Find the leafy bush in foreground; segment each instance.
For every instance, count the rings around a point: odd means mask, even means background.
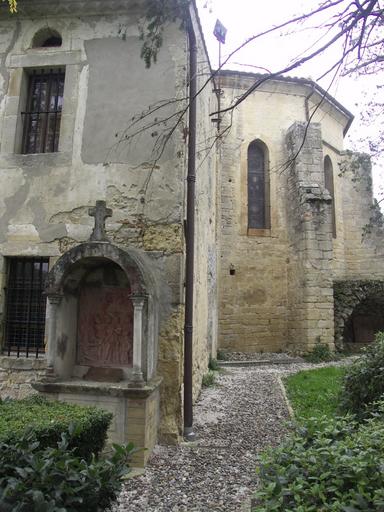
[[[333,419],[326,418],[309,421],[306,428],[298,427],[294,435],[278,448],[267,452],[262,458],[260,471],[261,487],[255,496],[257,505],[253,508],[253,512],[349,512],[370,511],[375,512],[384,511],[384,401],[377,405],[377,413],[361,423],[350,416]]]
[[[350,412],[361,418],[369,414],[372,404],[382,398],[384,394],[384,333],[378,333],[376,336],[376,341],[367,347],[362,354],[347,370],[343,381],[340,399],[340,406],[343,411]]]
[[[105,510],[115,498],[121,487],[121,477],[128,472],[128,461],[133,450],[132,444],[126,447],[114,445],[114,453],[109,459],[97,458],[93,455],[89,462],[76,456],[74,449],[69,449],[71,438],[74,433],[72,428],[72,432],[63,434],[61,439],[56,448],[48,447],[41,449],[39,442],[34,440],[33,435],[28,435],[19,440],[14,444],[0,443],[0,512],[97,512]]]
[[[68,430],[70,423],[76,423],[76,428],[69,441],[69,449],[76,448],[78,456],[90,460],[93,453],[98,454],[102,449],[106,440],[108,428],[112,418],[112,414],[96,407],[87,407],[55,401],[50,401],[38,395],[21,400],[8,400],[0,401],[0,441],[10,445],[15,443],[28,432],[33,439],[39,442],[40,448],[53,447],[61,440],[61,433]]]

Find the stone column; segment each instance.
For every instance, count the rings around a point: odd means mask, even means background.
[[[144,382],[142,370],[142,354],[143,332],[143,311],[146,300],[146,296],[142,295],[132,295],[131,299],[134,308],[133,329],[133,360],[132,383],[134,385],[144,385]]]
[[[57,317],[57,313],[58,307],[62,299],[62,295],[57,293],[48,295],[47,313],[48,325],[47,355],[47,376],[51,377],[54,373],[54,361],[56,334]]]
[[[292,163],[287,172],[286,202],[288,225],[288,236],[290,247],[288,274],[290,312],[288,321],[289,325],[289,340],[293,347],[304,352],[312,349],[319,342],[327,344],[334,349],[334,322],[332,268],[333,253],[332,222],[332,199],[325,187],[321,127],[318,123],[296,123],[288,130],[287,139],[289,151],[288,157],[292,159]]]

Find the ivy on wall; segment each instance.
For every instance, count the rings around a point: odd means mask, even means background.
[[[168,23],[180,21],[180,28],[185,28],[188,19],[188,15],[190,0],[146,0],[145,9],[145,15],[142,21],[139,25],[140,34],[140,38],[143,42],[141,50],[141,55],[147,68],[156,63],[158,53],[163,43],[163,37],[164,27]]]

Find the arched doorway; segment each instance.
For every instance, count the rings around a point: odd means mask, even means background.
[[[352,351],[359,350],[361,347],[374,341],[376,333],[380,331],[384,331],[384,297],[380,296],[369,296],[358,304],[357,304],[345,325],[343,339],[345,347]]]
[[[143,383],[155,374],[157,343],[157,296],[154,282],[137,255],[133,251],[127,252],[109,243],[101,242],[89,242],[71,249],[58,260],[49,273],[47,292],[49,308],[48,314],[49,326],[47,359],[52,373],[59,378],[76,378],[105,381],[117,381],[124,380],[138,384]]]

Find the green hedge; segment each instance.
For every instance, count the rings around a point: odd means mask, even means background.
[[[48,400],[40,396],[35,396],[20,400],[5,400],[0,402],[0,442],[10,444],[15,443],[29,432],[39,443],[40,448],[55,447],[60,440],[62,432],[68,431],[69,425],[74,424],[75,428],[70,440],[69,449],[75,448],[77,456],[90,460],[93,453],[98,454],[102,449],[106,440],[108,427],[112,419],[112,414],[96,407],[88,407]]]
[[[332,419],[326,417],[308,422],[307,427],[297,427],[296,433],[278,448],[267,452],[262,457],[260,471],[260,487],[255,496],[257,505],[251,509],[255,512],[335,512],[384,511],[384,401],[375,406],[376,411],[370,418],[361,423],[351,416]]]

